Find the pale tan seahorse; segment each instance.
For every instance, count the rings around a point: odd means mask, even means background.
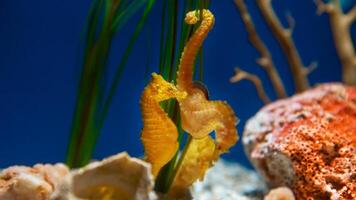
[[[179,70],[177,78],[177,85],[179,90],[187,91],[188,95],[186,98],[179,100],[182,120],[182,128],[195,138],[203,138],[213,131],[216,131],[217,145],[217,153],[220,154],[227,151],[237,142],[238,138],[237,130],[236,129],[237,119],[232,109],[226,102],[220,101],[209,101],[206,94],[200,87],[196,87],[193,81],[193,69],[194,63],[197,53],[201,47],[204,40],[214,24],[214,15],[208,10],[204,9],[202,14],[200,11],[192,11],[187,13],[185,20],[187,24],[194,24],[198,22],[200,17],[202,17],[201,24],[187,43],[183,51],[180,62]]]
[[[209,101],[207,93],[201,86],[193,83],[193,69],[194,61],[198,51],[207,35],[214,23],[214,17],[209,10],[203,10],[203,14],[198,11],[194,11],[187,13],[185,20],[188,24],[193,24],[197,22],[202,15],[202,21],[200,26],[189,40],[185,47],[181,57],[179,70],[177,79],[178,89],[187,91],[188,95],[186,98],[178,100],[179,102],[182,120],[182,128],[192,136],[192,139],[185,154],[181,165],[174,180],[172,187],[169,193],[172,199],[180,196],[190,186],[197,180],[203,178],[207,169],[211,167],[221,154],[227,151],[237,142],[238,138],[236,127],[237,119],[232,109],[226,102],[220,101]],[[212,131],[216,131],[216,141],[209,135]]]
[[[178,90],[173,84],[166,81],[158,74],[153,73],[151,81],[145,88],[141,97],[141,108],[143,123],[143,128],[141,134],[141,139],[143,143],[147,160],[152,166],[152,174],[156,177],[160,169],[173,158],[178,149],[178,140],[177,142],[178,135],[177,128],[173,122],[160,106],[159,103],[170,98],[182,99],[186,97],[186,92]]]

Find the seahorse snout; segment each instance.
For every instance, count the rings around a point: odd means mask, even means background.
[[[183,91],[178,90],[180,91],[177,92],[177,96],[176,97],[178,101],[185,99],[187,96],[187,92]]]

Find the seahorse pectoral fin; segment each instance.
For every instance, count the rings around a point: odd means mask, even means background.
[[[203,82],[199,81],[194,81],[193,83],[193,87],[197,89],[205,95],[205,99],[208,100],[209,100],[209,96],[210,96],[208,88]]]

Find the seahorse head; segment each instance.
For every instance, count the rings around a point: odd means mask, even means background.
[[[180,100],[185,98],[187,95],[188,94],[184,91],[179,90],[174,84],[166,81],[162,76],[155,73],[153,73],[152,76],[151,84],[152,94],[157,101],[162,101],[167,100],[171,98],[176,98]]]

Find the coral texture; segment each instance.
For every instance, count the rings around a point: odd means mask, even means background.
[[[53,192],[57,189],[59,184],[69,172],[68,168],[62,164],[51,165],[47,164],[46,165],[38,164],[32,167],[16,166],[10,167],[4,170],[0,174],[0,200],[46,200],[51,198]]]
[[[243,139],[245,150],[253,164],[266,181],[270,187],[287,186],[291,188],[298,199],[356,199],[356,88],[335,83],[321,85],[315,88],[285,100],[280,100],[265,107],[249,120],[245,128]]]

